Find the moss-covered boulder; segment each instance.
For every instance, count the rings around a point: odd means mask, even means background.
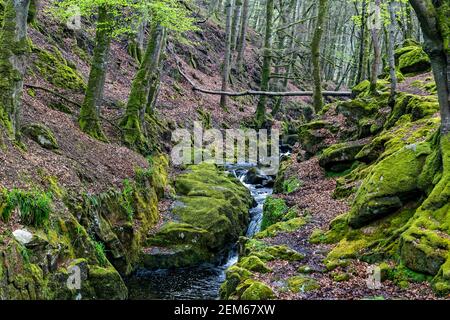
[[[431,65],[430,60],[428,56],[423,49],[419,46],[407,46],[397,49],[395,52],[396,61],[399,69],[403,74],[418,73],[426,72],[431,69]]]
[[[202,164],[190,167],[187,172],[180,175],[176,178],[175,187],[177,194],[177,198],[171,212],[173,216],[172,221],[164,223],[147,241],[148,248],[143,252],[143,262],[145,266],[150,268],[190,266],[205,262],[211,262],[215,260],[222,249],[235,241],[246,231],[249,215],[249,210],[254,202],[250,193],[237,179],[227,174],[211,164]]]
[[[341,172],[346,170],[350,168],[353,164],[355,160],[355,157],[368,142],[363,140],[361,141],[353,141],[334,145],[324,150],[323,151],[319,158],[319,165],[329,171],[337,172]]]
[[[418,178],[421,172],[426,158],[432,151],[429,143],[422,143],[409,145],[389,156],[377,164],[373,168],[362,184],[357,193],[349,217],[349,224],[353,227],[360,227],[370,222],[392,213],[401,208],[404,202],[415,198],[420,192],[418,185]]]
[[[384,125],[385,128],[389,128],[393,127],[400,118],[405,115],[411,115],[411,121],[417,121],[417,120],[432,116],[439,112],[439,104],[436,96],[421,96],[410,94],[400,93],[397,97],[396,102],[392,111],[389,117]]]
[[[54,135],[51,129],[46,126],[42,124],[31,124],[26,126],[22,130],[22,132],[36,142],[43,148],[51,150],[58,149],[58,145],[57,140]]]
[[[300,126],[298,136],[298,140],[301,148],[306,151],[309,156],[313,155],[320,151],[328,146],[327,139],[331,137],[333,132],[337,130],[332,123],[320,120],[317,120],[304,125]]]
[[[33,47],[33,52],[36,58],[34,62],[34,65],[40,75],[46,80],[57,87],[64,89],[75,90],[81,92],[86,88],[86,84],[80,73],[76,70],[75,66],[71,64],[65,59],[60,51],[55,47],[50,51],[36,47]]]
[[[440,283],[440,289],[442,289],[445,283],[449,284],[450,279],[449,274],[448,263],[450,255],[450,150],[450,137],[441,137],[440,147],[442,160],[442,169],[441,173],[436,174],[434,179],[435,185],[428,197],[417,210],[408,229],[402,234],[401,257],[406,266],[416,271],[434,275],[438,274],[435,281]]]

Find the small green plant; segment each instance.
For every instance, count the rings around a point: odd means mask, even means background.
[[[103,242],[93,240],[94,247],[96,255],[97,258],[101,266],[106,266],[108,261],[106,255],[106,251],[104,243],[101,243]]]
[[[4,221],[8,221],[16,208],[18,208],[21,220],[24,224],[38,227],[43,225],[48,220],[52,207],[52,193],[48,192],[41,192],[36,190],[32,191],[26,191],[15,188],[10,191],[3,189],[1,193],[1,197],[3,203],[0,207],[1,211],[1,216]]]

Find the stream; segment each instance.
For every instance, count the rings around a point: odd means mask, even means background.
[[[219,299],[219,290],[221,285],[225,280],[225,273],[227,269],[238,261],[238,255],[236,244],[226,250],[222,257],[221,261],[218,265],[210,264],[203,264],[198,266],[186,268],[153,270],[139,269],[127,283],[129,291],[129,298],[141,300],[150,299],[193,300],[201,300],[199,299],[212,300]],[[250,210],[250,219],[246,234],[247,237],[251,237],[260,230],[263,212],[263,205],[267,197],[272,194],[272,187],[245,183],[244,181],[249,169],[255,166],[247,164],[237,165],[228,165],[225,169],[241,181],[249,190],[257,205]]]

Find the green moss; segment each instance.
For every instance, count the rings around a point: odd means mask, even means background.
[[[239,265],[243,268],[248,270],[251,271],[262,273],[267,273],[272,271],[261,259],[256,256],[250,255],[250,256],[242,258],[242,259],[239,263]]]
[[[113,300],[118,299],[122,300],[127,298],[128,294],[128,290],[118,272],[112,267],[106,268],[95,266],[89,266],[89,282],[95,292],[95,299],[104,299]]]
[[[239,299],[246,300],[266,300],[275,298],[275,294],[271,288],[265,284],[259,281],[248,279],[242,284],[237,288],[238,292],[242,292]]]
[[[270,237],[275,237],[277,234],[282,233],[287,233],[296,231],[307,223],[306,222],[303,218],[295,218],[290,220],[276,223],[270,226],[266,229],[256,234],[255,237],[259,239]]]
[[[223,299],[227,299],[231,297],[235,292],[240,283],[242,283],[248,279],[249,279],[252,274],[251,272],[245,269],[235,265],[231,267],[226,271],[226,278],[225,282],[221,285],[220,292],[220,297]]]
[[[189,167],[187,172],[178,176],[175,183],[175,187],[177,194],[177,200],[173,208],[174,222],[165,223],[153,236],[149,238],[148,245],[154,245],[169,248],[179,245],[189,245],[188,250],[197,252],[196,259],[189,258],[186,263],[195,264],[213,260],[224,246],[235,241],[246,231],[249,215],[249,210],[252,205],[253,200],[248,190],[236,179],[231,177],[212,164],[202,164]],[[183,254],[183,258],[188,258],[187,254]],[[155,256],[162,256],[161,252]]]
[[[297,191],[302,187],[303,183],[304,182],[300,181],[297,177],[292,177],[287,180],[283,182],[283,190],[285,194],[289,194],[293,193]]]
[[[430,70],[431,66],[430,60],[428,56],[421,47],[417,46],[418,47],[405,47],[396,51],[395,53],[398,58],[398,66],[400,70],[403,74],[426,72]]]
[[[291,261],[297,261],[301,260],[305,257],[298,252],[290,248],[285,245],[274,245],[276,246],[269,245],[264,242],[260,240],[252,239],[248,239],[245,243],[243,253],[246,256],[250,256],[252,255],[257,257],[264,261],[280,260]]]
[[[36,55],[35,66],[38,71],[45,80],[58,87],[63,89],[76,90],[81,92],[85,90],[86,86],[85,82],[81,75],[74,68],[68,64],[67,60],[63,57],[61,53],[57,48],[53,48],[51,52],[37,47],[33,47],[33,51]]]
[[[328,148],[323,151],[319,158],[319,165],[328,170],[334,172],[341,172],[349,169],[352,167],[355,160],[355,156],[362,150],[366,143],[354,142],[345,142],[347,143],[335,144]]]
[[[270,196],[266,198],[263,209],[263,217],[261,225],[261,230],[265,230],[270,226],[282,220],[284,216],[288,211],[289,209],[284,200],[280,198],[277,198]]]
[[[370,173],[366,178],[356,194],[355,198],[349,218],[350,226],[359,227],[369,222],[394,212],[402,206],[403,202],[415,197],[419,191],[418,182],[418,178],[421,172],[426,158],[432,151],[429,143],[425,142],[417,144],[409,145],[387,157],[373,167]]]
[[[330,230],[326,232],[319,229],[315,229],[312,233],[309,239],[310,243],[316,244],[321,243],[325,243],[329,244],[338,242],[346,235],[349,229],[347,221],[349,216],[346,214],[342,214],[334,219],[330,224]]]
[[[350,280],[350,274],[346,273],[337,272],[332,274],[333,280],[337,282],[345,282],[349,280]]]
[[[288,287],[293,293],[297,293],[301,292],[303,293],[313,291],[319,289],[320,287],[317,281],[314,279],[310,277],[302,276],[296,276],[289,278],[287,281]]]

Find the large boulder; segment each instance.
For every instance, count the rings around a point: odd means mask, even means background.
[[[429,143],[423,143],[409,145],[394,153],[375,165],[362,184],[356,194],[348,220],[350,227],[358,228],[392,213],[401,208],[405,201],[416,198],[420,191],[418,186],[419,176],[422,170],[426,156],[432,152]]]
[[[365,140],[358,141],[353,141],[334,145],[324,150],[319,158],[319,162],[320,166],[330,171],[337,172],[341,172],[346,170],[350,168],[355,161],[355,157],[368,142]]]
[[[253,204],[253,200],[249,191],[236,179],[228,175],[211,164],[203,164],[190,167],[187,172],[178,176],[175,184],[177,199],[171,209],[171,221],[163,224],[148,240],[148,248],[143,251],[143,262],[146,267],[153,268],[185,267],[207,262],[214,262],[219,256],[220,251],[228,245],[234,242],[245,232],[249,217],[249,210]]]
[[[421,73],[430,71],[431,67],[430,60],[428,56],[420,46],[411,45],[396,50],[395,53],[396,61],[399,69],[403,74],[416,73]]]

